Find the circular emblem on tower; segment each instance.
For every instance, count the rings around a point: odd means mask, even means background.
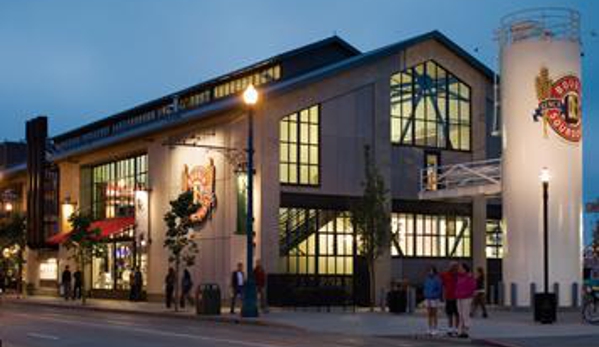
[[[565,75],[554,82],[550,77],[548,69],[543,67],[536,79],[536,86],[537,98],[539,102],[538,106],[533,116],[534,121],[538,122],[541,118],[543,122],[543,130],[546,137],[548,125],[557,134],[564,139],[570,142],[580,142],[582,134],[581,121],[581,104],[580,99],[581,84],[579,78],[573,75]]]

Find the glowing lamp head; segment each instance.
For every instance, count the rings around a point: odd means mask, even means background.
[[[6,212],[10,212],[13,211],[13,204],[11,202],[7,202],[4,207]]]
[[[551,177],[548,169],[546,167],[541,170],[540,179],[542,183],[547,183],[549,182]]]
[[[255,105],[257,103],[259,96],[258,92],[255,87],[251,84],[245,89],[245,90],[243,94],[243,99],[245,104],[251,106]]]

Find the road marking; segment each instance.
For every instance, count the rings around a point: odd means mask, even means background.
[[[30,317],[36,319],[44,320],[54,322],[60,322],[73,325],[79,325],[106,328],[110,328],[122,330],[129,332],[137,332],[145,334],[151,334],[172,337],[184,338],[198,340],[230,344],[251,347],[284,347],[281,345],[269,344],[257,342],[245,341],[240,340],[219,338],[203,336],[184,333],[177,333],[137,327],[126,326],[122,326],[115,324],[102,324],[78,321],[74,321],[57,318],[51,318],[38,315],[32,315],[21,313],[16,313],[13,315]],[[57,340],[59,338],[55,336],[31,333],[27,336]]]
[[[25,334],[29,337],[41,339],[50,340],[57,340],[61,339],[57,336],[50,335],[38,333],[34,333],[33,332]]]

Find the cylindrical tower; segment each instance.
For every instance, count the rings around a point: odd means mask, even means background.
[[[509,305],[514,297],[518,306],[529,306],[531,302],[530,293],[531,283],[535,283],[537,291],[544,291],[543,195],[540,174],[545,167],[549,171],[548,219],[549,291],[553,292],[555,283],[559,283],[559,304],[563,306],[572,304],[572,284],[582,282],[582,167],[581,82],[580,15],[576,11],[559,8],[524,10],[502,18],[500,32],[501,65],[500,82],[503,144],[502,148],[503,216],[506,235],[503,265],[503,280],[506,285],[505,298]],[[512,284],[516,284],[517,294],[512,294]]]

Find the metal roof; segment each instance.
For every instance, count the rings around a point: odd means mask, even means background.
[[[334,42],[342,45],[349,50],[354,51],[357,55],[343,60],[311,71],[293,78],[277,81],[261,90],[265,94],[279,94],[320,80],[333,75],[396,53],[428,40],[434,40],[442,44],[455,53],[488,78],[492,80],[496,73],[440,32],[435,30],[400,42],[367,52],[359,54],[358,50],[343,40],[336,36],[302,47],[268,59],[231,73],[186,89],[197,88],[215,81],[221,81],[253,68],[266,64],[275,59],[280,59],[303,52],[318,45]],[[68,150],[56,153],[52,156],[52,160],[60,160],[75,155],[80,154],[128,140],[158,132],[165,129],[179,126],[205,118],[209,117],[217,113],[240,106],[241,100],[237,97],[216,100],[196,109],[182,111],[164,119],[145,125]],[[65,136],[85,128],[93,126],[107,119],[103,119],[59,136]],[[164,100],[179,93],[175,93],[157,100]],[[125,113],[124,112],[108,118],[117,117]],[[155,100],[143,105],[148,105],[158,101]]]

